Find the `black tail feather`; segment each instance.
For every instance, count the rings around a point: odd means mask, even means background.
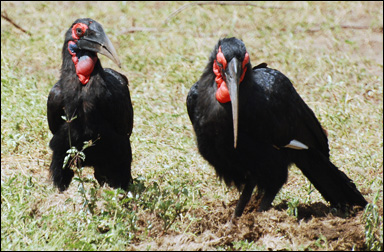
[[[336,206],[352,206],[356,205],[364,207],[368,203],[356,187],[352,180],[348,178],[346,174],[340,170],[326,157],[320,152],[314,149],[309,149],[304,151],[295,151],[294,156],[294,161],[297,166],[311,182],[327,201]]]

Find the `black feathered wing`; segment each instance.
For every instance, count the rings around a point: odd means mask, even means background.
[[[365,206],[367,202],[358,190],[353,182],[329,160],[329,150],[327,136],[313,112],[305,103],[295,90],[288,78],[283,75],[279,71],[267,68],[253,69],[254,76],[252,85],[248,85],[247,92],[254,96],[253,99],[248,99],[249,103],[251,107],[250,111],[260,111],[257,113],[250,113],[251,126],[257,125],[257,120],[263,127],[262,135],[258,131],[257,139],[263,139],[278,147],[284,147],[290,141],[294,139],[308,146],[308,149],[302,150],[285,149],[291,158],[291,159],[320,192],[326,200],[335,205],[339,204],[343,205],[347,204]]]
[[[117,133],[123,135],[131,135],[133,126],[133,109],[129,90],[128,85],[128,79],[123,75],[112,69],[108,68],[104,69],[106,78],[107,86],[108,91],[106,95],[106,104],[103,104],[104,108],[100,108],[113,126]]]
[[[191,88],[187,96],[187,100],[186,101],[188,114],[192,124],[194,124],[196,120],[195,116],[195,111],[198,95],[198,83],[200,82],[196,82]]]
[[[246,88],[242,91],[244,94],[241,99],[247,96],[246,102],[251,108],[247,109],[247,119],[251,125],[263,125],[256,132],[257,137],[262,136],[265,141],[278,147],[282,147],[288,144],[293,140],[296,140],[311,148],[315,148],[329,158],[329,153],[328,140],[319,122],[311,109],[305,103],[295,90],[288,78],[278,71],[273,69],[260,67],[260,68],[255,67],[253,70],[253,83],[246,83]]]
[[[50,91],[47,102],[47,115],[48,123],[50,131],[54,134],[60,129],[61,125],[65,122],[63,118],[61,117],[64,115],[64,111],[63,107],[64,107],[62,91],[60,86],[60,82],[57,82],[52,88]]]

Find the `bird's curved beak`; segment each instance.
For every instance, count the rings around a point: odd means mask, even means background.
[[[93,52],[100,53],[106,56],[116,63],[120,68],[121,66],[120,61],[114,48],[111,42],[105,33],[101,25],[94,21],[89,26],[87,34],[78,40],[77,45],[80,49],[88,50]]]
[[[242,73],[241,70],[241,63],[236,59],[238,58],[234,58],[228,63],[227,68],[225,71],[226,81],[228,88],[231,100],[232,112],[233,119],[234,141],[234,148],[238,147],[237,146],[238,128],[238,115],[239,93],[239,87],[240,77]]]

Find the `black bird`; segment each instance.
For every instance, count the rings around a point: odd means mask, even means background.
[[[54,85],[49,94],[47,104],[47,115],[49,127],[53,135],[49,146],[53,150],[52,161],[50,167],[50,174],[54,184],[61,191],[67,190],[74,173],[69,167],[69,162],[63,169],[63,163],[67,150],[74,146],[80,151],[85,141],[93,140],[94,145],[84,150],[85,158],[82,166],[93,166],[95,178],[102,186],[106,181],[110,186],[127,189],[132,180],[131,171],[132,152],[129,139],[133,128],[133,112],[127,78],[123,75],[109,68],[103,69],[96,53],[100,53],[110,58],[120,67],[120,63],[115,50],[100,24],[94,20],[87,18],[76,20],[66,32],[62,53],[62,60],[61,75],[59,81]]]
[[[257,211],[264,211],[270,208],[272,201],[287,179],[289,165],[295,163],[313,184],[327,201],[336,206],[348,206],[356,205],[364,207],[367,203],[352,181],[330,161],[327,135],[311,109],[305,103],[296,91],[288,78],[280,72],[270,68],[264,63],[252,68],[249,55],[243,42],[236,38],[225,38],[220,40],[213,50],[208,63],[200,79],[192,86],[187,97],[187,105],[188,113],[196,135],[199,152],[215,169],[218,176],[223,179],[228,186],[234,184],[242,193],[236,207],[234,217],[240,217],[254,190],[256,186],[261,200]]]

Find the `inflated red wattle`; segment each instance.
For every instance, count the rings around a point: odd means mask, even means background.
[[[82,56],[75,67],[76,67],[76,73],[78,76],[80,81],[83,85],[87,84],[93,71],[95,64],[97,60],[97,57]]]
[[[83,57],[78,58],[75,52],[71,50],[71,47],[73,47],[77,44],[71,40],[68,44],[68,49],[69,53],[72,55],[72,60],[74,64],[76,69],[76,73],[80,81],[83,85],[87,84],[89,82],[90,76],[92,73],[95,65],[97,61],[97,56],[91,57],[87,55],[81,56]]]
[[[216,99],[221,103],[226,103],[230,101],[231,101],[229,91],[225,82],[223,82],[221,86],[217,89],[216,94]]]

